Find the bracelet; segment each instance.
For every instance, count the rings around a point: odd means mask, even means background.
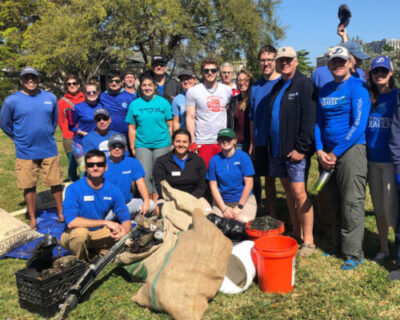
[[[222,211],[223,214],[228,208],[228,206],[226,206]]]

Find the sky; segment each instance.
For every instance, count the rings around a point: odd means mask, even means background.
[[[400,0],[300,0],[282,0],[277,11],[281,25],[287,25],[286,37],[278,42],[278,46],[291,46],[296,50],[305,49],[310,52],[310,59],[313,66],[316,64],[316,57],[321,54],[325,53],[329,46],[340,44],[341,39],[336,33],[339,21],[338,14],[338,9],[341,4],[347,4],[351,11],[352,15],[350,23],[346,29],[349,37],[359,36],[364,42],[368,42],[376,40],[381,40],[385,38],[396,38],[400,39]]]

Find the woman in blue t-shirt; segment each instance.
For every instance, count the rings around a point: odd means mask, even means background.
[[[228,128],[219,131],[217,140],[222,151],[211,158],[206,178],[208,179],[213,199],[213,212],[228,219],[234,219],[243,222],[247,222],[254,219],[257,211],[257,205],[255,197],[252,193],[254,169],[250,158],[248,154],[240,150],[235,150],[235,144],[237,141],[235,133],[232,129]]]
[[[73,124],[69,124],[69,129],[74,132],[73,143],[73,152],[78,165],[79,173],[80,177],[83,177],[85,172],[84,155],[83,147],[82,142],[83,137],[89,133],[90,131],[94,130],[96,126],[94,118],[94,114],[95,110],[103,106],[99,102],[99,86],[96,80],[91,80],[85,86],[85,101],[81,103],[75,105],[73,116]]]
[[[373,261],[381,265],[389,258],[388,237],[388,232],[389,226],[396,227],[397,207],[398,203],[396,186],[394,178],[395,176],[389,146],[390,130],[393,114],[397,103],[398,91],[394,86],[393,71],[391,60],[386,56],[379,56],[372,61],[369,74],[369,82],[372,99],[372,108],[369,116],[366,134],[368,165],[368,181],[370,188],[371,196],[376,217],[376,221],[380,243],[380,250]]]
[[[170,149],[172,129],[172,112],[170,103],[166,99],[155,94],[156,85],[153,76],[149,73],[144,73],[140,78],[140,98],[135,99],[130,105],[127,114],[126,121],[129,125],[128,133],[129,137],[129,146],[133,155],[140,161],[146,173],[145,178],[146,185],[152,197],[153,201],[157,201],[158,196],[153,175],[153,170],[156,159],[168,153]]]

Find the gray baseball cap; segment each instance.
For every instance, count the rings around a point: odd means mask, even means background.
[[[95,110],[94,114],[94,118],[98,115],[103,115],[109,117],[110,115],[108,111],[104,108],[99,108]]]
[[[28,74],[32,74],[38,77],[39,77],[39,74],[35,68],[30,67],[26,67],[22,69],[20,73],[20,77],[21,77]]]
[[[124,145],[126,148],[127,144],[127,140],[125,136],[126,135],[124,135],[120,133],[114,133],[116,134],[112,134],[108,142],[109,147],[110,146],[114,144],[120,143]]]

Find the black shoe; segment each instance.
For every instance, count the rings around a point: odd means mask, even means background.
[[[400,280],[400,265],[398,265],[388,274],[387,279],[387,280],[391,281],[396,280]]]

